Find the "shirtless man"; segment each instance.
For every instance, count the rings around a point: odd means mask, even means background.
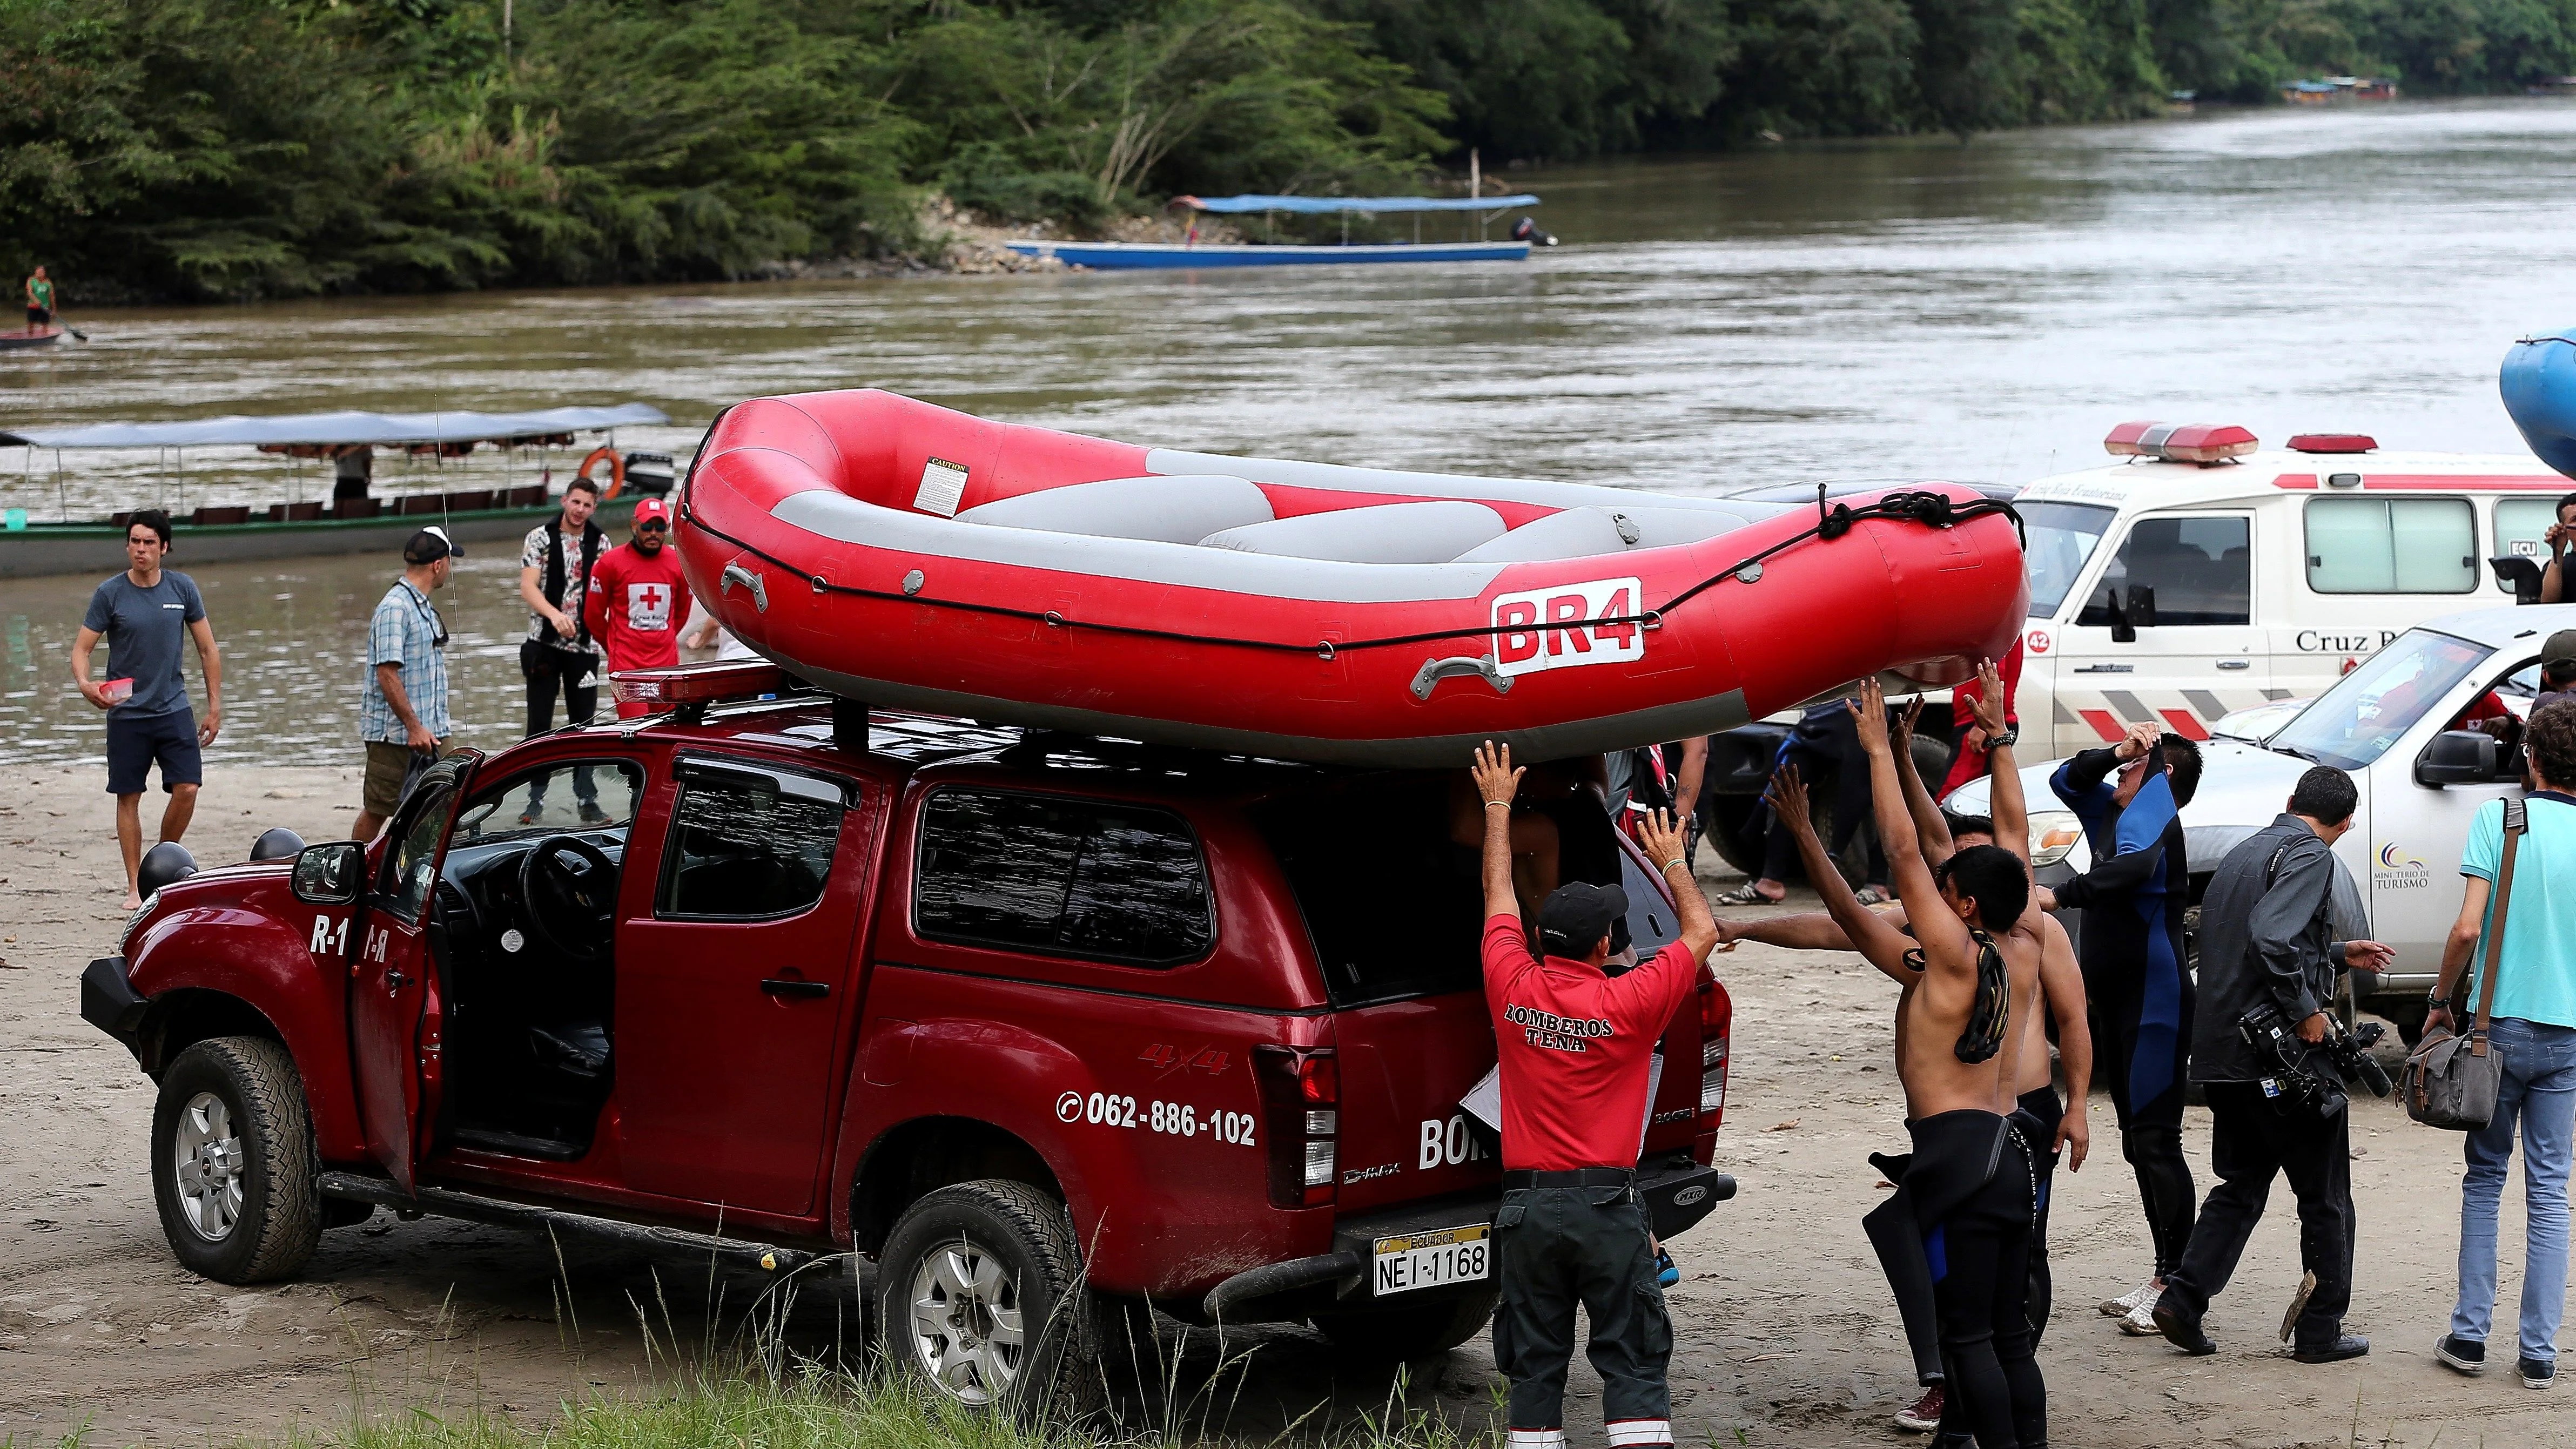
[[[1922,974],[1900,1004],[1896,1050],[1914,1151],[1902,1179],[1935,1270],[1934,1294],[1952,1424],[1973,1433],[1981,1449],[2045,1449],[2047,1403],[2026,1312],[2028,1260],[2038,1199],[2039,1143],[2051,1137],[2031,1115],[2017,1111],[2023,1049],[2039,1007],[2042,947],[2034,935],[2014,931],[2030,901],[2030,877],[2023,861],[1999,845],[1960,847],[1936,868],[1927,862],[1894,759],[1883,692],[1869,680],[1852,706],[1858,739],[1869,761],[1876,821],[1912,937],[1835,891],[1827,899],[1855,947],[1874,962],[1912,959]]]
[[[2029,1260],[2026,1311],[2035,1345],[2048,1320],[2053,1293],[2046,1257],[2047,1177],[2068,1153],[2071,1170],[2080,1170],[2090,1146],[2083,1096],[2091,1071],[2092,1053],[2082,981],[2072,943],[2055,918],[2026,909],[2011,929],[2040,949],[2043,1011],[2023,1010],[2017,1051],[2019,1104],[2050,1138]],[[1980,724],[1999,747],[1993,821],[1945,817],[1911,767],[1907,748],[1922,702],[1916,701],[1904,712],[1890,747],[1926,860],[1936,867],[1963,848],[1999,844],[2027,863],[2027,818],[2020,782],[2012,767],[2001,683],[1991,662],[1981,673]],[[1722,941],[1749,939],[1795,949],[1854,950],[1854,938],[1841,919],[1863,914],[1902,930],[1908,918],[1902,905],[1863,907],[1831,866],[1808,818],[1804,792],[1791,769],[1773,786],[1772,802],[1796,837],[1802,860],[1829,910],[1755,921],[1719,921]],[[1863,1221],[1889,1277],[1926,1394],[1896,1417],[1900,1427],[1929,1431],[1942,1421],[1947,1404],[1937,1346],[1928,1267],[1902,1193],[1874,1209]],[[1903,944],[1866,932],[1885,946],[1872,962],[1899,985],[1898,1032],[1903,1033],[1908,1003],[1923,974],[1903,956]],[[2048,1028],[2053,1020],[2076,1112],[2064,1114],[2052,1083]],[[1965,1436],[1953,1411],[1943,1441]]]

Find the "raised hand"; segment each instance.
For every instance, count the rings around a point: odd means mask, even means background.
[[[1892,752],[1901,765],[1910,759],[1911,744],[1925,703],[1923,697],[1918,695],[1910,699],[1902,709],[1891,735]]]
[[[1684,835],[1667,811],[1657,809],[1644,812],[1637,822],[1637,832],[1640,846],[1647,856],[1651,865],[1661,874],[1676,864],[1686,864]]]
[[[2160,726],[2152,724],[2133,724],[2114,750],[2115,758],[2124,762],[2141,759],[2156,748],[2163,732]]]
[[[1787,828],[1797,835],[1812,837],[1814,833],[1807,792],[1803,786],[1797,765],[1788,764],[1781,767],[1766,790],[1765,798]]]
[[[1508,744],[1497,745],[1487,740],[1477,748],[1471,776],[1484,802],[1488,804],[1508,804],[1516,797],[1525,769],[1513,768]]]
[[[1862,681],[1857,699],[1846,700],[1846,705],[1853,713],[1860,742],[1865,752],[1874,757],[1890,753],[1889,728],[1884,693],[1875,676]]]
[[[2010,701],[1998,667],[1992,659],[1981,661],[1978,677],[1978,692],[1972,703],[1973,714],[1977,725],[1989,740],[2001,736],[2008,727]]]

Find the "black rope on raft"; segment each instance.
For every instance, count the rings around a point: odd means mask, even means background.
[[[1508,632],[1539,633],[1627,624],[1659,629],[1674,609],[1730,578],[1749,584],[1760,577],[1760,564],[1810,539],[1830,541],[1844,537],[1857,522],[1876,519],[1916,522],[1943,530],[1982,517],[2000,515],[2011,519],[2023,550],[2027,549],[2026,525],[2015,507],[2005,500],[1980,498],[1961,503],[1940,492],[1912,491],[1892,494],[1858,508],[1838,503],[1828,507],[1819,485],[1819,523],[1728,566],[1673,595],[1660,606],[1627,615],[1529,623]],[[1491,625],[1432,631],[1354,641],[1319,641],[1313,644],[1243,638],[1071,619],[1054,610],[1038,611],[830,583],[713,526],[693,509],[694,489],[679,506],[682,520],[712,536],[793,575],[810,578],[814,591],[933,607],[1135,638],[1318,656],[1329,661],[1344,652],[1484,637],[1498,631]]]

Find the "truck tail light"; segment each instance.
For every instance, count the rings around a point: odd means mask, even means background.
[[[1270,1199],[1276,1207],[1297,1207],[1330,1203],[1334,1197],[1337,1163],[1339,1081],[1337,1060],[1331,1048],[1256,1047],[1253,1062],[1263,1104],[1268,1146]]]
[[[1715,1133],[1724,1107],[1732,1012],[1731,996],[1716,982],[1713,973],[1706,973],[1698,984],[1703,1065],[1696,1131],[1703,1135]]]

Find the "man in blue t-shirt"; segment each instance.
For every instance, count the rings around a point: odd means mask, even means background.
[[[107,712],[108,791],[117,797],[116,828],[125,869],[127,910],[140,906],[135,880],[141,856],[140,799],[156,762],[169,798],[161,823],[161,841],[179,841],[191,819],[202,776],[201,747],[212,742],[221,728],[221,659],[199,590],[188,576],[162,568],[173,535],[167,513],[152,508],[132,514],[125,533],[129,570],[98,585],[72,650],[72,679],[88,703]],[[194,639],[208,695],[208,711],[201,724],[192,714],[182,667],[182,635]],[[103,638],[110,647],[106,679],[92,678],[92,653]]]
[[[2428,1008],[2427,1025],[2466,1031],[2474,1021],[2494,969],[2487,1047],[2500,1062],[2497,1102],[2487,1126],[2466,1135],[2456,1302],[2449,1331],[2434,1346],[2437,1360],[2466,1375],[2483,1373],[2498,1284],[2498,1213],[2519,1126],[2528,1209],[2518,1318],[2517,1369],[2526,1387],[2541,1389],[2553,1382],[2569,1262],[2568,1195],[2571,1155],[2576,1153],[2576,894],[2564,888],[2576,867],[2576,704],[2563,699],[2535,709],[2524,727],[2533,786],[2524,799],[2525,830],[2516,847],[2505,929],[2492,957],[2488,950],[2504,857],[2506,801],[2490,800],[2477,807],[2463,854],[2464,897]],[[2463,997],[2471,1022],[2454,1020],[2452,1007]],[[2558,657],[2562,640],[2552,636],[2550,655]]]

